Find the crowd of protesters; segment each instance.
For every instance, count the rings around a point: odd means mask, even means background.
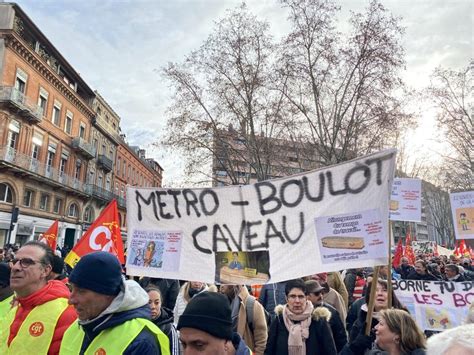
[[[125,278],[122,266],[114,255],[102,251],[83,256],[73,269],[66,270],[62,257],[41,242],[29,242],[20,248],[10,245],[0,250],[0,354],[206,354],[269,355],[340,354],[344,355],[387,354],[392,355],[449,354],[455,351],[459,354],[474,352],[474,324],[468,324],[436,334],[423,332],[393,291],[389,298],[389,275],[394,279],[465,281],[474,280],[474,270],[470,258],[419,255],[413,264],[405,257],[390,273],[388,267],[380,267],[376,280],[372,269],[351,269],[340,272],[320,273],[293,280],[265,285],[256,289],[240,285],[208,285],[202,282],[149,278]],[[466,323],[474,323],[474,305],[466,310]],[[372,316],[369,323],[369,304],[373,304]],[[372,284],[374,284],[374,300],[370,301]]]

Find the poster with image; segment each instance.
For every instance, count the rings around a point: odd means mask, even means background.
[[[390,212],[390,220],[395,221],[408,221],[421,222],[421,179],[395,178],[392,185],[392,189],[389,206]]]
[[[451,208],[453,219],[456,239],[474,239],[474,191],[465,191],[467,192],[451,193],[450,196]]]
[[[165,271],[178,271],[180,262],[181,246],[182,233],[169,231],[156,231],[134,230],[133,240],[128,251],[127,259],[129,264],[135,267],[148,268]]]
[[[315,219],[317,237],[321,252],[320,257],[323,264],[355,260],[361,260],[370,259],[376,257],[382,257],[388,253],[387,234],[384,228],[379,210],[375,209],[356,213],[337,215],[333,216],[319,217]]]
[[[232,252],[215,252],[216,270],[216,284],[234,284],[241,285],[264,284],[270,279],[270,268],[269,255],[268,251],[242,252]]]

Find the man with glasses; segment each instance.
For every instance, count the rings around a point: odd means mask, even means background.
[[[62,338],[65,331],[76,318],[74,307],[68,306],[69,290],[61,281],[47,281],[50,273],[53,254],[52,250],[45,244],[33,240],[21,247],[10,262],[11,269],[10,286],[16,295],[16,306],[12,308],[0,322],[0,354],[58,354]]]
[[[332,306],[324,302],[324,296],[323,296],[325,288],[318,283],[320,282],[313,280],[307,280],[305,282],[307,290],[307,299],[313,304],[314,308],[323,307],[327,309],[332,314],[328,321],[332,332],[337,351],[339,353],[347,342],[347,335],[344,324],[341,319],[338,311]]]

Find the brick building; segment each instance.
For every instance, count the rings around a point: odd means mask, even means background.
[[[121,217],[125,216],[125,195],[118,192],[128,183],[157,186],[161,184],[162,167],[151,168],[150,162],[141,158],[128,146],[120,135],[120,118],[100,95],[94,92],[17,4],[0,3],[0,245],[9,242],[20,244],[36,237],[47,229],[56,218],[60,221],[59,244],[72,246],[91,222],[97,217],[101,210],[112,198],[117,197],[122,210]],[[119,156],[133,172],[115,181],[114,176]],[[17,221],[11,225],[12,213],[15,209],[19,212]]]

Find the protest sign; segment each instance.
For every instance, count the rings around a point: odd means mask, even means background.
[[[413,251],[415,255],[421,254],[434,255],[436,251],[436,242],[432,241],[413,241],[412,244]]]
[[[474,239],[474,191],[465,191],[467,192],[451,193],[450,196],[451,208],[453,219],[456,239]]]
[[[415,319],[419,326],[424,330],[428,330],[441,331],[452,328],[462,324],[466,320],[468,307],[474,300],[474,282],[470,281],[464,282],[436,281],[408,280],[393,281],[393,288],[397,297]]]
[[[421,222],[421,179],[394,178],[390,200],[390,220],[395,221],[410,221]]]
[[[246,284],[282,281],[323,271],[388,264],[388,204],[394,170],[395,150],[388,150],[345,163],[285,178],[259,182],[251,185],[195,189],[165,189],[128,187],[127,194],[128,257],[126,266],[128,274],[208,282],[224,282]],[[166,239],[170,233],[177,242],[172,244],[172,249],[167,249]],[[148,248],[151,244],[156,251],[151,255]]]

